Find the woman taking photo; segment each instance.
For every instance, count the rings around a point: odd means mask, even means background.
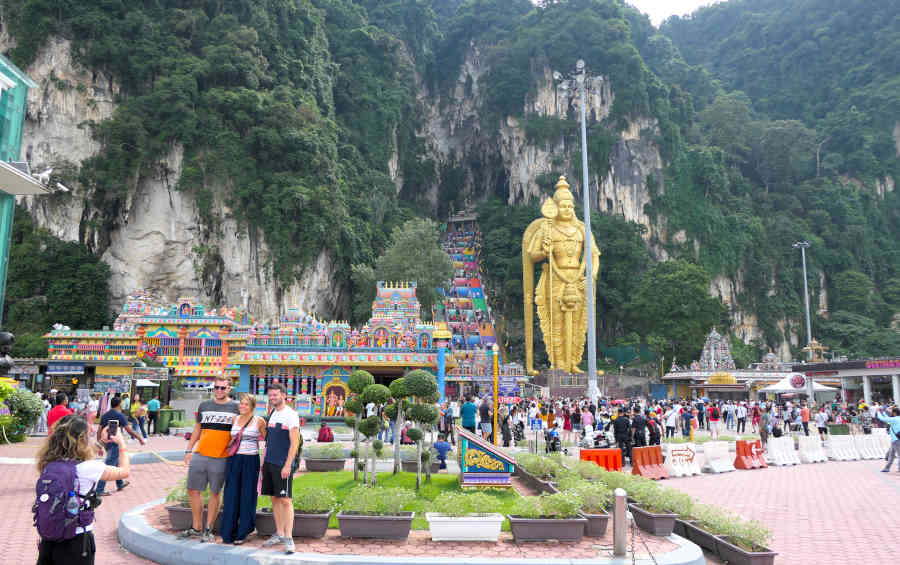
[[[125,479],[130,475],[130,465],[122,433],[109,437],[106,428],[102,432],[107,441],[119,444],[120,467],[109,466],[99,459],[89,442],[88,425],[82,416],[68,415],[56,422],[51,433],[38,452],[38,469],[41,474],[37,484],[37,500],[34,506],[35,520],[40,538],[37,565],[93,565],[96,548],[93,535],[94,509],[100,504],[94,495],[96,484],[99,480],[111,481]]]
[[[254,531],[257,500],[257,487],[260,468],[259,441],[265,438],[266,424],[264,419],[255,415],[256,398],[245,393],[240,396],[239,413],[233,420],[231,432],[231,442],[228,447],[229,456],[226,462],[226,477],[224,493],[224,505],[222,517],[221,535],[224,543],[242,544],[250,533]]]

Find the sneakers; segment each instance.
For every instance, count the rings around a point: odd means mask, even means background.
[[[117,491],[120,491],[130,485],[130,481],[123,481],[123,482],[122,486],[117,488]]]
[[[889,472],[889,468],[885,468],[880,471],[884,473],[885,473]]]
[[[188,539],[194,537],[198,537],[203,536],[201,532],[192,527],[188,529],[181,532],[178,536],[179,539]]]
[[[267,540],[263,543],[263,547],[271,547],[275,545],[283,542],[283,539],[278,534],[274,534]]]
[[[284,538],[285,548],[285,554],[293,554],[295,550],[295,543],[291,537]]]
[[[200,538],[200,543],[206,542],[213,543],[215,538],[210,528],[206,528],[203,532]]]

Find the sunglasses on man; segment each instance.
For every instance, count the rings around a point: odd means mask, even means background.
[[[217,385],[213,387],[216,390],[228,390],[228,386],[219,386]]]

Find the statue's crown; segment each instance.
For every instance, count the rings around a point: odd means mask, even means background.
[[[561,199],[566,198],[570,200],[574,201],[574,198],[570,190],[570,185],[567,183],[565,175],[561,175],[559,179],[555,186],[555,190],[553,198],[558,204]]]

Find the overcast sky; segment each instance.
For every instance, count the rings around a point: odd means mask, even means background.
[[[715,3],[720,0],[625,0],[629,3],[637,8],[642,12],[648,14],[653,24],[657,26],[666,18],[672,15],[684,15],[689,14],[699,7]]]

